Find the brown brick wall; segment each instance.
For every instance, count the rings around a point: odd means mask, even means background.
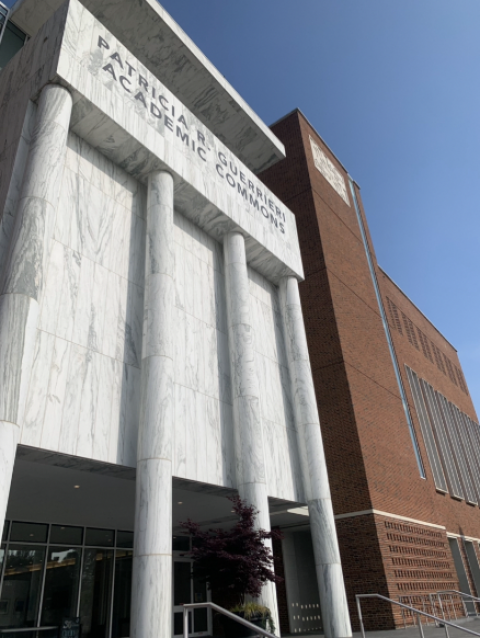
[[[309,139],[310,134],[347,180],[347,172],[298,110],[271,127],[286,147],[287,158],[259,176],[295,213],[306,278],[300,287],[305,323],[327,460],[334,510],[336,515],[373,509],[445,527],[448,532],[480,538],[480,509],[436,492],[405,372],[405,363],[473,419],[477,420],[456,351],[378,266],[376,273],[427,477],[422,479],[419,472],[355,211],[352,200],[348,206],[314,165]],[[338,530],[351,612],[355,620],[354,594],[367,591],[388,592],[396,598],[404,593],[428,593],[456,581],[451,556],[438,558],[439,567],[429,563],[433,558],[421,555],[427,530],[438,529],[410,524],[410,540],[394,544],[391,537],[393,533],[381,517],[369,515],[338,520]],[[388,610],[379,614],[376,628],[398,625],[398,615]],[[376,266],[376,258],[359,192],[355,187],[371,253]],[[445,532],[440,529],[443,552],[449,554]],[[392,301],[397,309],[398,319],[391,312]]]

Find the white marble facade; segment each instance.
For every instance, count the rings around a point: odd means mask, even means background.
[[[5,460],[0,514],[4,515],[15,446],[19,444],[137,469],[137,529],[133,636],[154,638],[157,618],[163,638],[170,634],[170,621],[161,621],[169,604],[143,596],[158,572],[158,591],[170,586],[171,517],[160,516],[163,506],[171,509],[171,477],[238,490],[259,507],[262,526],[269,527],[268,497],[309,506],[317,573],[328,636],[350,636],[339,555],[297,286],[303,275],[294,216],[275,196],[96,19],[76,0],[70,0],[49,20],[0,74],[0,323],[0,378],[9,378],[0,391],[0,458]],[[30,310],[18,314],[18,327],[12,323],[15,293]],[[50,122],[46,106],[54,98],[64,110]],[[43,168],[36,147],[49,149]],[[152,608],[153,625],[138,610]],[[7,411],[15,394],[15,419]],[[41,211],[25,202],[46,202]],[[141,78],[134,99],[133,77]],[[239,258],[242,272],[229,268]],[[232,263],[229,245],[239,252]],[[158,394],[151,379],[159,378]],[[275,607],[275,593],[266,599]],[[70,114],[70,131],[63,130]]]
[[[114,463],[135,466],[140,392],[146,222],[146,187],[70,132],[61,196],[56,216],[37,333],[34,361],[20,443],[27,445]],[[232,401],[222,246],[176,211],[174,218],[175,299],[174,316],[174,369],[175,391],[174,476],[229,487],[235,487],[233,450]],[[263,437],[265,442],[268,489],[271,496],[295,502],[304,502],[297,449],[292,403],[277,288],[250,267],[249,276],[256,370],[260,384]]]

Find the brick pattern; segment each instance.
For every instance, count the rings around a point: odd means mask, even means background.
[[[260,179],[295,212],[306,279],[300,286],[302,303],[335,514],[343,514],[373,509],[444,526],[449,532],[475,537],[480,536],[480,509],[436,491],[405,371],[405,363],[472,419],[478,421],[463,375],[456,351],[405,295],[377,265],[376,272],[405,391],[427,476],[425,480],[420,477],[362,240],[354,208],[346,204],[314,165],[309,139],[310,135],[347,181],[347,172],[300,112],[296,111],[271,127],[285,145],[288,157],[261,174]],[[376,592],[393,596],[428,593],[456,581],[445,533],[440,530],[440,537],[430,536],[417,524],[407,531],[387,527],[384,519],[371,515],[338,520],[337,526],[349,601],[354,627],[356,622],[355,593]],[[370,628],[398,627],[398,614],[378,603],[364,602]],[[376,259],[358,187],[354,186],[374,263]],[[369,607],[378,607],[378,616],[367,613]]]

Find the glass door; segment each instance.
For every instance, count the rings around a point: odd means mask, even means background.
[[[201,583],[197,580],[192,578],[192,562],[188,557],[173,557],[173,636],[180,638],[183,634],[183,604],[206,602],[211,599],[205,583]],[[190,636],[203,636],[211,634],[211,610],[206,609],[196,609],[193,613],[193,627],[192,624],[192,616],[190,613],[190,621],[189,632]]]

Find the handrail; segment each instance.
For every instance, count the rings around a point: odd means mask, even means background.
[[[184,638],[188,638],[189,634],[188,627],[188,615],[189,611],[193,611],[194,609],[205,608],[210,608],[243,625],[268,638],[277,638],[275,635],[265,630],[221,607],[211,602],[206,602],[202,603],[183,604],[183,614],[184,630],[183,634]]]
[[[480,604],[480,598],[474,596],[466,593],[455,590],[442,590],[435,593],[438,599],[443,613],[442,594],[454,594],[458,595],[461,599],[465,615],[467,618],[470,614],[467,608],[467,603],[474,601]],[[479,614],[473,603],[473,611],[478,618]],[[465,598],[471,599],[466,601],[465,602]]]
[[[420,616],[424,616],[440,623],[445,627],[446,637],[449,638],[448,626],[464,631],[469,634],[479,637],[480,633],[475,632],[462,626],[453,623],[449,621],[412,607],[379,594],[373,593],[375,594],[357,594],[356,597],[357,608],[359,617],[362,638],[366,638],[361,609],[360,598],[377,598],[409,610],[417,615],[417,620],[421,638],[424,638],[424,635]]]
[[[480,598],[473,596],[473,595],[462,592],[455,590],[442,590],[435,593],[438,595],[448,593],[454,593],[459,595],[463,597],[466,597],[470,599],[480,603]]]

